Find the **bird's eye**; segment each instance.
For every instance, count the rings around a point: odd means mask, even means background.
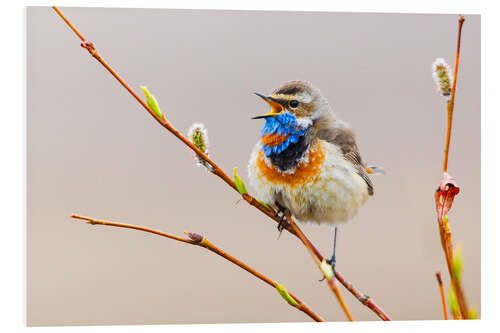
[[[298,107],[299,106],[299,102],[297,100],[293,100],[289,102],[289,106],[294,109]]]

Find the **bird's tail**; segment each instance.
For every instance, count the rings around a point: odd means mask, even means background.
[[[368,166],[366,167],[366,171],[369,175],[370,174],[376,175],[381,174],[385,175],[386,173],[386,172],[383,168],[375,166]]]

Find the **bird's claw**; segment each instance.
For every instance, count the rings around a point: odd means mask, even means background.
[[[326,260],[326,261],[330,266],[331,264],[332,270],[335,276],[336,264],[336,259],[334,254],[332,257],[332,258]]]
[[[277,228],[281,233],[289,224],[289,223],[286,218],[284,212],[280,219],[280,221],[277,227]]]
[[[275,216],[278,217],[281,212],[281,214],[280,218],[277,228],[280,233],[286,228],[289,226],[289,223],[286,217],[286,214],[284,210],[279,210],[276,214],[275,212]]]
[[[279,232],[279,237],[281,234],[281,232],[289,226],[289,223],[286,217],[286,215],[287,209],[278,205],[278,209],[275,213],[275,217],[280,217],[280,219],[277,228]]]

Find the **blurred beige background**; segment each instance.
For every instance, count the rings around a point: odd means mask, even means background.
[[[151,227],[181,236],[183,229],[204,234],[215,244],[285,285],[328,321],[346,320],[337,302],[324,283],[311,258],[295,237],[284,232],[279,241],[275,224],[244,202],[234,205],[239,196],[216,177],[195,166],[191,154],[174,136],[162,129],[114,79],[79,46],[79,40],[48,6],[27,9],[28,140],[27,315],[29,325],[76,325],[309,321],[308,316],[286,305],[276,292],[239,268],[204,250],[145,233],[106,227],[92,227],[68,218],[71,213]],[[365,160],[385,167],[388,175],[374,178],[375,193],[352,223],[340,229],[338,248],[338,271],[371,297],[396,320],[442,319],[440,300],[434,271],[446,269],[437,230],[433,193],[440,180],[446,108],[442,97],[436,94],[430,67],[436,57],[443,57],[452,65],[456,51],[456,15],[429,15],[132,9],[60,8],[136,91],[144,84],[155,95],[168,119],[184,133],[192,122],[205,122],[209,131],[212,157],[230,174],[235,165],[245,181],[248,157],[264,122],[249,120],[268,109],[252,92],[270,92],[286,80],[306,79],[321,89],[339,115],[354,127]],[[466,14],[449,169],[462,187],[450,217],[454,242],[464,245],[464,282],[469,302],[480,311],[480,16]],[[332,229],[307,225],[302,229],[326,256],[331,254]],[[343,294],[356,320],[379,320],[342,288]]]

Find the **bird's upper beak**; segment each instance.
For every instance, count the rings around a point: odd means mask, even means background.
[[[257,116],[250,119],[257,119],[266,118],[278,115],[285,111],[283,105],[278,102],[271,97],[263,95],[259,93],[255,92],[256,95],[260,97],[265,101],[272,107],[271,112],[265,114],[260,116]]]

